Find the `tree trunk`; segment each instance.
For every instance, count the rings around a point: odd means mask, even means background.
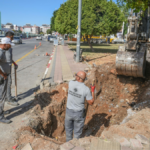
[[[91,35],[89,40],[87,35],[86,37],[87,41],[89,45],[91,48],[92,52],[94,52],[94,50],[92,44],[90,43],[91,37]]]

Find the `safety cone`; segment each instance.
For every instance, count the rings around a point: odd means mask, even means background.
[[[46,51],[46,56],[48,56],[48,53]]]
[[[39,44],[41,47],[41,42]]]
[[[35,44],[34,50],[35,49],[37,49]]]

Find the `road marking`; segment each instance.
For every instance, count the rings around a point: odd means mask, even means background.
[[[14,62],[16,63],[20,61],[26,57],[34,51],[37,49],[34,49],[28,53],[16,61]],[[39,48],[41,46],[36,47]]]

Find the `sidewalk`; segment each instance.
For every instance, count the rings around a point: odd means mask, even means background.
[[[53,65],[55,66],[53,71],[54,71],[54,76],[52,80],[50,81],[56,83],[60,83],[65,81],[69,81],[74,79],[73,75],[75,74],[73,73],[76,73],[81,70],[84,70],[87,66],[86,64],[82,62],[78,63],[74,61],[73,56],[74,55],[73,51],[69,50],[69,47],[67,46],[58,45],[55,51],[55,54],[53,60],[54,58]],[[53,72],[51,71],[51,73],[50,77],[52,77]]]

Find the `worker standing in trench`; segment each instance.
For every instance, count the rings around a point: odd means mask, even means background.
[[[85,120],[85,118],[86,114],[84,105],[85,103],[85,97],[88,103],[88,104],[93,105],[94,101],[94,94],[95,86],[91,86],[92,93],[92,95],[90,90],[84,83],[86,77],[86,73],[82,71],[81,71],[76,74],[76,81],[70,81],[69,84],[68,95],[66,112],[65,121],[66,139],[67,142],[71,140],[72,140],[73,136],[73,129],[74,131],[74,138],[75,138],[79,139],[81,136]]]

